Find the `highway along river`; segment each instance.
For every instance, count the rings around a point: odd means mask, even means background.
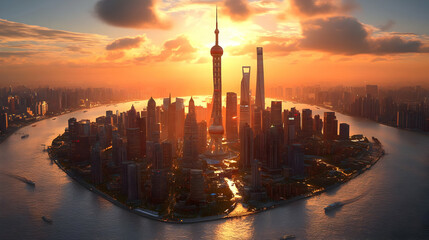
[[[294,202],[278,208],[253,215],[239,218],[192,224],[168,224],[148,219],[119,208],[83,187],[69,177],[51,162],[42,144],[49,145],[56,136],[63,133],[69,118],[88,119],[93,121],[107,110],[127,111],[133,103],[140,112],[146,105],[147,101],[140,101],[100,107],[68,114],[36,123],[35,127],[30,126],[23,128],[0,144],[0,170],[21,176],[36,182],[35,187],[0,173],[0,239],[277,239],[286,234],[293,234],[298,239],[429,239],[429,136],[386,126],[367,120],[347,116],[337,113],[337,120],[350,123],[350,134],[362,133],[369,138],[375,136],[382,142],[387,154],[368,171],[339,187],[314,197]],[[322,115],[325,110],[302,104],[283,102],[284,109],[294,106],[298,109],[309,108],[316,114]],[[344,201],[349,203],[325,215],[324,207],[336,201]],[[205,97],[194,97],[196,103],[204,104]],[[53,224],[48,224],[40,218],[46,216],[53,220]],[[21,139],[22,134],[30,134],[27,138]],[[162,100],[157,100],[157,105],[161,104]]]

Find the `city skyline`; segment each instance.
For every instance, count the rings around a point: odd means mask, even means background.
[[[429,163],[429,29],[427,29],[429,2],[392,0],[78,0],[41,0],[36,3],[19,0],[7,2],[0,0],[0,20],[0,202],[4,207],[0,212],[0,239],[350,239],[427,239],[429,235],[429,184],[427,180]]]
[[[214,16],[214,3],[218,5],[224,34],[221,40],[225,48],[224,73],[224,88],[239,93],[242,65],[249,65],[256,70],[256,47],[265,47],[267,54],[265,58],[266,86],[307,84],[314,83],[324,85],[334,84],[345,79],[351,84],[405,85],[405,81],[417,85],[427,85],[428,50],[427,31],[422,24],[427,17],[422,12],[428,3],[417,2],[405,5],[401,2],[382,2],[359,1],[352,4],[348,1],[327,1],[323,4],[317,1],[241,1],[205,1],[197,3],[190,1],[165,2],[161,1],[149,1],[141,9],[148,17],[125,16],[118,10],[117,15],[112,15],[107,8],[109,1],[98,1],[78,2],[71,8],[60,0],[55,6],[57,10],[48,15],[47,10],[53,7],[48,0],[44,0],[36,7],[29,5],[24,7],[25,11],[19,14],[19,3],[11,3],[7,11],[3,10],[0,22],[2,42],[0,49],[2,85],[56,86],[96,86],[101,83],[109,87],[142,88],[149,84],[151,89],[158,89],[168,83],[175,95],[205,94],[210,92],[210,59],[206,56],[211,43],[210,34]],[[116,7],[122,11],[129,10],[141,1],[124,1]],[[373,10],[387,5],[390,10],[375,14]],[[46,21],[52,16],[57,17],[59,21]],[[71,12],[59,17],[67,8]],[[251,82],[256,80],[255,70],[251,78]],[[146,6],[151,5],[150,9],[144,12]],[[183,83],[189,87],[183,88]]]

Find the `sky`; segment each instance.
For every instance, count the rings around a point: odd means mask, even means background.
[[[213,89],[210,49],[214,44],[215,15],[217,5],[219,18],[219,44],[223,47],[222,68],[223,92],[233,91],[240,92],[241,66],[251,66],[251,89],[256,86],[256,47],[264,47],[265,88],[280,86],[287,87],[314,85],[355,85],[374,84],[394,86],[413,85],[429,86],[429,8],[429,1],[423,0],[258,0],[42,0],[35,1],[20,0],[0,0],[0,86],[17,85],[63,87],[106,87],[136,89],[159,90],[176,94],[209,94]]]

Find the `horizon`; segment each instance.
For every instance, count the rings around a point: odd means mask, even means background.
[[[322,1],[230,1],[130,1],[116,2],[109,0],[79,1],[72,7],[65,1],[56,1],[55,5],[49,0],[45,0],[23,6],[20,2],[9,3],[9,8],[0,9],[0,63],[0,86],[16,85],[62,87],[92,87],[103,86],[112,88],[139,89],[150,88],[158,91],[167,85],[179,95],[210,93],[212,91],[209,48],[214,44],[215,4],[219,7],[219,41],[224,50],[222,61],[224,90],[239,92],[242,66],[251,66],[251,90],[256,84],[256,47],[263,47],[266,87],[315,85],[332,86],[345,81],[351,86],[374,84],[381,86],[429,85],[427,70],[429,66],[429,32],[424,25],[429,19],[424,13],[429,4],[417,1],[413,4],[393,1],[382,1],[375,3],[368,1],[342,1],[338,0]],[[386,6],[390,11],[373,11]],[[113,12],[111,6],[117,7]]]

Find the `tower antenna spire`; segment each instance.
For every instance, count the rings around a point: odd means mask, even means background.
[[[217,4],[216,7],[216,29],[218,29],[218,17]]]
[[[218,27],[218,17],[217,4],[216,7],[216,27],[215,31],[216,39],[216,45],[218,45],[218,36],[219,32]]]

